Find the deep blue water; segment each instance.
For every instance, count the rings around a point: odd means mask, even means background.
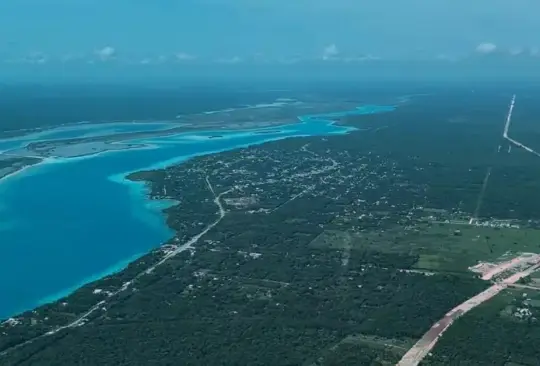
[[[156,148],[111,152],[85,158],[74,158],[35,166],[19,174],[0,181],[0,250],[2,261],[0,268],[0,319],[57,299],[69,293],[81,285],[122,269],[129,262],[158,246],[173,235],[160,212],[164,205],[146,200],[144,184],[129,182],[124,179],[126,173],[152,168],[162,168],[198,155],[203,155],[289,137],[327,135],[348,133],[353,128],[334,125],[325,118],[353,114],[366,114],[392,111],[394,107],[370,106],[353,111],[317,116],[304,116],[299,123],[259,130],[190,132],[177,135],[138,141],[152,143]],[[0,141],[0,150],[6,149],[18,140]],[[94,125],[92,133],[101,133],[100,129],[110,130],[111,126]],[[39,141],[57,136],[38,136]],[[28,138],[20,138],[19,143],[28,142]],[[219,135],[224,137],[208,139],[211,135]],[[83,129],[77,133],[89,133]]]

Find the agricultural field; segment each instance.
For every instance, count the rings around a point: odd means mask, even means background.
[[[364,250],[378,251],[388,253],[401,253],[418,257],[417,262],[412,266],[417,269],[441,272],[461,272],[470,273],[469,268],[480,262],[497,262],[524,252],[540,253],[540,230],[531,228],[502,228],[486,227],[463,224],[437,223],[418,223],[417,225],[405,227],[395,226],[379,232],[325,231],[309,244],[315,248],[323,248],[340,249],[345,251]]]

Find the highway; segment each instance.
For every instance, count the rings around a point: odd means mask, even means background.
[[[539,157],[540,157],[540,153],[518,141],[508,136],[509,131],[511,123],[511,121],[513,110],[515,105],[516,95],[513,95],[511,102],[504,129],[503,134],[503,138],[507,140],[514,145],[523,149]]]
[[[479,305],[489,300],[511,285],[512,286],[521,279],[529,275],[540,267],[540,255],[536,255],[531,257],[519,257],[503,263],[484,274],[483,279],[490,280],[495,276],[520,265],[528,265],[527,268],[512,275],[494,284],[487,289],[469,299],[452,309],[441,319],[432,326],[402,358],[397,364],[397,366],[416,366],[427,356],[447,329],[452,325],[454,321]],[[503,138],[507,140],[512,144],[540,157],[540,153],[508,136],[512,119],[512,115],[515,105],[516,95],[513,95],[507,116],[503,132]],[[471,218],[470,224],[474,223],[474,218]]]
[[[535,271],[540,267],[540,255],[531,258],[530,265],[524,270],[516,273],[493,285],[487,289],[462,303],[451,310],[440,320],[432,326],[412,348],[402,357],[397,366],[416,366],[425,358],[434,347],[439,339],[447,329],[451,326],[454,321],[479,305],[489,300],[509,286],[511,286],[521,279],[529,275]]]

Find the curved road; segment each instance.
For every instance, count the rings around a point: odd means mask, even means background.
[[[143,276],[152,272],[152,271],[180,253],[193,248],[193,245],[203,236],[218,224],[226,215],[226,211],[221,202],[221,197],[229,193],[234,190],[234,187],[217,195],[216,194],[211,184],[208,175],[205,179],[209,190],[211,191],[214,196],[214,203],[219,207],[219,216],[215,221],[210,224],[201,232],[185,243],[179,246],[174,250],[166,254],[160,261],[138,274],[129,281],[125,283],[116,291],[109,295],[109,299],[117,295],[130,288],[134,281]],[[106,299],[97,303],[86,312],[70,323],[35,337],[31,339],[7,349],[0,353],[0,357],[14,350],[32,343],[41,338],[53,335],[61,331],[66,329],[84,325],[90,315],[102,308],[106,304],[108,299]]]

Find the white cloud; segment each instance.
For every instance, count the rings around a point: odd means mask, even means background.
[[[251,54],[250,60],[254,62],[261,63],[265,64],[274,62],[276,61],[268,57],[264,54],[260,52],[257,52],[252,55]]]
[[[303,60],[299,57],[290,57],[288,58],[281,58],[277,60],[278,63],[287,65],[296,64],[302,61]]]
[[[346,57],[342,59],[345,62],[356,62],[373,61],[382,59],[380,57],[369,54],[366,55],[354,57]]]
[[[168,57],[165,55],[158,55],[160,56],[150,57],[145,57],[139,60],[136,60],[129,62],[132,63],[143,65],[157,65],[166,63],[168,61]]]
[[[444,54],[439,54],[434,58],[439,61],[452,62],[458,61],[459,59],[457,56],[453,55],[446,54],[442,53]]]
[[[109,60],[115,57],[116,53],[116,51],[113,47],[109,46],[107,46],[95,52],[97,56],[100,60],[105,61]]]
[[[512,56],[516,56],[521,55],[524,51],[525,50],[521,47],[514,47],[510,49],[509,52]]]
[[[175,54],[176,59],[180,61],[186,61],[193,60],[197,58],[196,56],[186,53],[181,52]]]
[[[168,61],[168,57],[165,55],[161,55],[157,57],[157,63],[164,63]]]
[[[76,61],[80,61],[84,59],[86,57],[82,54],[78,54],[68,53],[69,54],[62,55],[60,59],[63,63],[71,62]]]
[[[322,55],[323,60],[329,60],[335,58],[339,53],[339,51],[336,45],[335,44],[331,44],[324,48],[323,53],[323,57]]]
[[[497,48],[497,46],[493,43],[485,42],[487,43],[480,43],[476,48],[476,52],[478,53],[485,54],[489,54],[495,52]]]
[[[34,64],[44,64],[48,62],[50,58],[45,54],[40,52],[32,52],[27,55],[21,58],[19,58],[8,60],[9,63],[15,63]]]
[[[238,56],[235,56],[230,58],[218,59],[217,62],[220,63],[233,64],[237,64],[243,62],[243,59]]]

